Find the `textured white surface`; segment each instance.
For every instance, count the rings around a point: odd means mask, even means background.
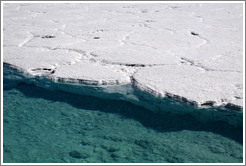
[[[139,71],[134,75],[135,80],[138,87],[143,90],[148,89],[157,92],[161,97],[169,96],[177,98],[186,98],[183,100],[187,100],[191,102],[195,101],[197,105],[213,102],[218,105],[241,98],[241,94],[242,90],[240,87],[236,87],[243,81],[241,73],[227,73],[226,77],[221,72],[215,71],[205,71],[193,66],[178,65],[180,66],[163,66],[146,68]]]
[[[3,58],[5,63],[11,64],[32,75],[39,75],[48,76],[54,79],[59,78],[66,80],[83,80],[88,83],[103,85],[119,85],[130,84],[132,79],[137,87],[150,93],[157,94],[163,96],[169,95],[178,97],[189,102],[199,105],[209,102],[215,105],[225,105],[229,103],[241,107],[243,103],[243,10],[243,4],[164,4],[47,4],[3,4]]]

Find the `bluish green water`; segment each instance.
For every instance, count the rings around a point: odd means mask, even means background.
[[[56,91],[49,91],[32,85],[20,84],[15,87],[4,89],[3,96],[3,163],[26,163],[35,162],[45,163],[70,162],[74,163],[93,162],[99,163],[112,162],[151,163],[156,162],[160,163],[173,162],[196,162],[200,163],[217,162],[242,162],[243,158],[243,132],[242,127],[234,127],[224,122],[219,121],[210,123],[204,123],[200,122],[189,115],[175,115],[168,113],[154,113],[141,107],[122,101],[105,100],[93,97],[83,96]]]

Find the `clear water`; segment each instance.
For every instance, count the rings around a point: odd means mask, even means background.
[[[56,91],[49,91],[32,85],[20,84],[13,88],[4,89],[3,94],[3,162],[8,163],[70,163],[81,163],[85,162],[106,163],[104,162],[138,163],[195,162],[199,163],[220,162],[243,162],[243,138],[242,127],[235,127],[231,126],[225,122],[220,121],[207,124],[198,121],[189,115],[174,115],[166,113],[158,114],[124,101],[103,100],[94,97],[82,96]]]

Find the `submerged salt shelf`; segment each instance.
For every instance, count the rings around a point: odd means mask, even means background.
[[[218,133],[223,144],[225,139],[229,139],[225,147],[215,148],[220,155],[213,158],[214,154],[207,150],[209,146],[204,141],[195,148],[199,152],[204,146],[206,150],[202,155],[208,154],[203,161],[202,156],[191,155],[191,158],[181,153],[190,151],[179,151],[180,157],[173,157],[174,153],[167,153],[167,156],[161,157],[165,150],[160,148],[153,156],[150,155],[160,144],[150,144],[148,139],[136,142],[132,140],[134,157],[130,158],[124,154],[114,154],[119,150],[112,151],[101,142],[99,150],[95,150],[97,146],[93,145],[95,155],[85,155],[77,150],[69,149],[54,160],[35,157],[35,160],[30,160],[32,154],[24,160],[15,158],[19,153],[8,153],[8,146],[13,146],[9,141],[5,142],[7,157],[3,160],[10,162],[132,162],[242,162],[243,92],[243,4],[238,3],[232,4],[192,4],[88,4],[4,4],[3,11],[3,50],[5,99],[13,93],[18,94],[16,101],[20,103],[25,102],[29,103],[38,102],[39,111],[46,112],[47,107],[42,108],[38,98],[51,105],[57,114],[53,116],[50,122],[67,123],[59,119],[59,109],[67,106],[67,101],[59,100],[56,106],[51,101],[55,101],[61,95],[69,96],[77,101],[90,99],[97,102],[90,104],[99,106],[101,101],[110,105],[107,109],[105,105],[96,108],[103,116],[101,120],[110,119],[110,113],[116,114],[113,118],[115,123],[120,120],[117,115],[128,114],[126,120],[119,124],[137,129],[135,122],[139,120],[143,124],[138,129],[158,135],[165,140],[170,140],[164,131],[172,132],[178,130],[175,136],[175,145],[182,135],[180,131],[188,129],[187,140],[198,131],[204,132],[212,137]],[[14,114],[14,109],[11,104],[15,105],[15,100],[4,106],[4,115],[11,119],[9,124],[7,119],[5,125],[5,140],[11,137],[11,133],[7,132],[12,127],[16,129],[12,123],[19,117]],[[88,109],[86,103],[81,101],[82,105],[67,108],[78,113],[81,108],[82,114],[90,115],[93,125],[100,126],[93,119],[98,117]],[[119,138],[126,141],[119,149],[128,141],[126,133],[118,126],[117,130],[123,134]],[[75,116],[76,125],[72,123],[74,128],[80,128],[79,116]],[[48,94],[52,94],[50,98],[44,94],[38,95],[40,87],[48,90],[42,90]],[[90,139],[98,131],[97,127],[92,127]],[[135,145],[141,144],[141,154],[136,154],[139,149],[134,149]],[[119,111],[115,107],[114,102],[125,108]],[[29,88],[35,91],[35,95],[31,95],[25,90]],[[133,117],[134,121],[133,126],[125,124]],[[167,125],[170,117],[175,119],[171,126]],[[183,128],[176,123],[183,117]],[[24,113],[23,118],[28,121],[29,114],[19,110]],[[17,98],[27,93],[26,100]],[[75,140],[79,136],[74,133],[70,138]],[[60,141],[67,141],[68,132]],[[35,110],[32,116],[38,117],[39,113]],[[227,152],[230,147],[235,149],[232,153]],[[65,125],[63,129],[67,131],[70,125]],[[112,130],[107,123],[106,131]],[[31,120],[27,127],[35,122]],[[44,140],[41,144],[46,144],[48,140]],[[145,154],[149,159],[142,159]],[[200,141],[194,140],[193,145]],[[100,148],[104,149],[107,153],[102,152]],[[19,147],[20,153],[24,147]],[[105,133],[104,128],[99,131]],[[178,148],[171,148],[174,152]],[[35,108],[26,108],[31,111]],[[108,137],[103,134],[99,137]],[[200,127],[195,129],[192,125]],[[88,98],[84,95],[95,97]],[[109,144],[113,141],[110,137]],[[68,104],[74,104],[69,100]],[[88,130],[82,132],[88,134]],[[180,144],[186,148],[189,146]],[[10,114],[5,111],[11,110]],[[150,134],[149,138],[155,137]],[[27,143],[22,145],[31,146]],[[159,123],[154,125],[154,121]],[[23,133],[19,133],[21,138]],[[88,141],[84,146],[88,146]],[[37,148],[41,145],[37,143]]]
[[[125,100],[137,105],[142,106],[151,111],[159,113],[161,112],[177,114],[189,114],[199,121],[209,123],[215,121],[223,121],[228,123],[234,126],[243,126],[243,115],[240,109],[233,107],[228,106],[226,107],[215,107],[207,106],[207,108],[200,108],[196,106],[182,102],[178,99],[167,97],[164,98],[156,97],[146,92],[140,90],[134,86],[130,85],[116,85],[106,86],[90,85],[86,85],[83,83],[56,82],[53,81],[48,78],[44,77],[35,76],[27,75],[6,64],[5,63],[4,72],[4,80],[8,82],[5,86],[10,88],[19,84],[24,83],[32,84],[41,87],[54,91],[59,90],[67,92],[76,94],[93,96],[105,99],[121,100]]]

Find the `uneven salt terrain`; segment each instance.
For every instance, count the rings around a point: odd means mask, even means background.
[[[204,4],[200,3],[188,4],[134,4],[130,3],[120,4],[28,4],[3,4],[3,18],[4,104],[4,142],[4,162],[199,162],[242,162],[243,90],[243,4]]]
[[[102,85],[117,85],[136,84],[138,88],[144,91],[151,89],[153,95],[157,94],[162,97],[170,96],[174,98],[181,98],[185,101],[200,106],[207,103],[211,106],[219,106],[232,105],[242,109],[243,101],[242,89],[243,85],[243,24],[243,4],[238,4],[127,4],[4,4],[3,34],[4,52],[4,62],[13,66],[31,75],[45,76],[55,80],[79,80],[83,83]]]

